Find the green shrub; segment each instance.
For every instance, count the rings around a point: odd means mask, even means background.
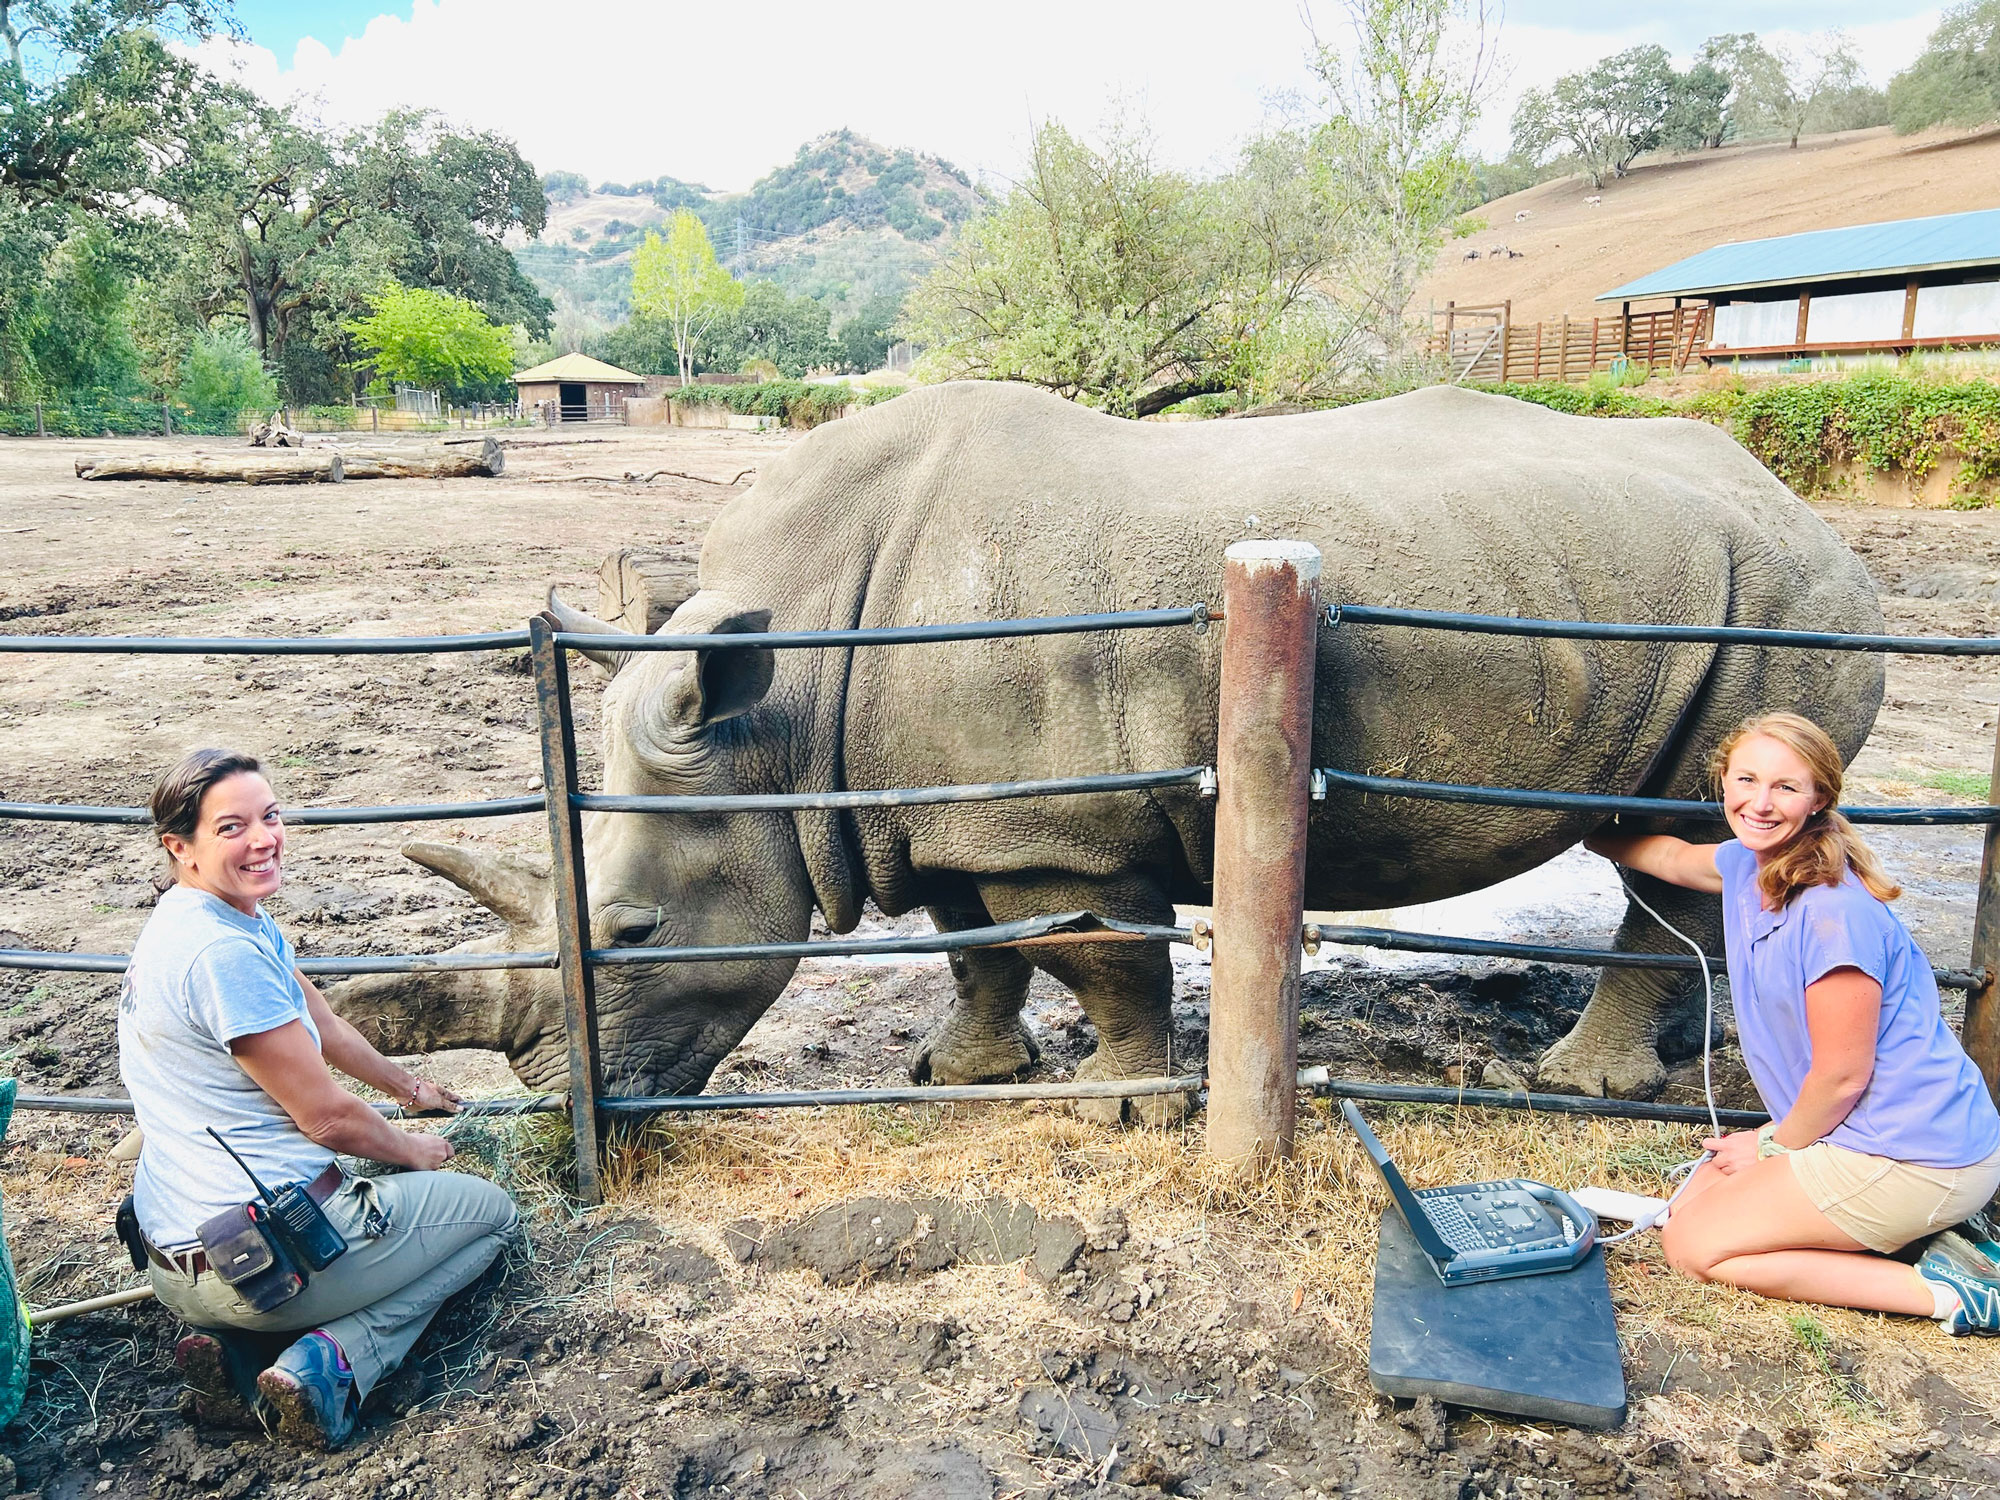
[[[277,385],[243,330],[234,326],[202,331],[196,336],[181,366],[176,396],[192,415],[191,428],[234,430],[235,414],[245,409],[273,410],[279,403]]]
[[[732,384],[697,384],[683,387],[671,393],[670,400],[684,405],[719,407],[740,414],[780,417],[793,427],[808,428],[839,417],[858,400],[867,405],[888,397],[871,391],[858,395],[847,383],[811,383],[794,379]]]
[[[2000,386],[1984,381],[1885,372],[1863,374],[1843,379],[1775,384],[1742,396],[1729,422],[1738,439],[1790,486],[1804,495],[1826,489],[1828,466],[1841,461],[1860,462],[1880,472],[1899,467],[1920,482],[1943,458],[1958,457],[1963,465],[1952,486],[1952,500],[1961,507],[1990,503],[1993,482],[2000,479]]]

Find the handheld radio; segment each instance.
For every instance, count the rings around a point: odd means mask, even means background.
[[[348,1247],[343,1236],[307,1192],[303,1183],[293,1182],[281,1186],[275,1193],[263,1184],[245,1162],[212,1126],[206,1130],[243,1170],[262,1199],[266,1210],[269,1224],[296,1258],[311,1272],[321,1271],[344,1253]]]

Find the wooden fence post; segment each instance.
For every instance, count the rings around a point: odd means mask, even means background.
[[[1501,306],[1500,357],[1498,383],[1503,385],[1508,382],[1509,346],[1511,339],[1511,299],[1506,299]]]
[[[1234,542],[1225,552],[1224,623],[1218,727],[1207,1154],[1223,1162],[1290,1156],[1296,1124],[1298,1006],[1321,555],[1310,543],[1275,540]]]
[[[1963,1046],[1984,1076],[1996,1100],[2000,1100],[2000,824],[1986,825],[1983,859],[1978,891],[1970,968],[1981,980],[1967,992],[1962,1034]],[[1993,787],[2000,787],[2000,729],[1996,730],[1993,770],[1987,801],[1993,802]]]
[[[531,618],[529,624],[550,838],[558,955],[569,1066],[569,1099],[577,1162],[577,1195],[584,1204],[598,1204],[602,1196],[599,1156],[598,1102],[602,1089],[594,1005],[594,974],[587,957],[591,939],[581,814],[571,801],[577,789],[577,760],[566,652],[553,641],[560,622],[546,611]]]

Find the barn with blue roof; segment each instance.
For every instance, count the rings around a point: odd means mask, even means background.
[[[1701,357],[1756,367],[1837,364],[1860,358],[1902,355],[1916,349],[2000,350],[2000,208],[1839,228],[1717,246],[1599,295],[1599,303],[1617,303],[1628,318],[1634,303],[1670,298],[1674,307],[1703,302],[1713,308]]]

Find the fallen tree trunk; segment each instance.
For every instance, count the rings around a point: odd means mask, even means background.
[[[696,591],[699,548],[690,546],[656,551],[623,550],[609,556],[599,569],[599,618],[638,634],[654,634],[678,606]]]
[[[351,480],[417,478],[494,477],[505,472],[505,451],[489,436],[478,447],[433,445],[401,447],[350,448],[343,450],[346,477]]]
[[[227,482],[251,484],[341,483],[347,472],[341,455],[335,450],[240,450],[223,454],[181,453],[166,455],[112,455],[76,460],[76,475],[83,480],[145,479],[190,482]]]

